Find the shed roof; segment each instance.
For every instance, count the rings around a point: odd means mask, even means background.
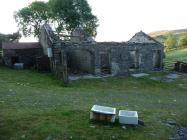
[[[41,48],[41,44],[40,46],[39,42],[30,42],[26,43],[3,43],[2,45],[2,49],[28,49],[37,48]]]

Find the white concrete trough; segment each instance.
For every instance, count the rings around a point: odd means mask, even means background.
[[[138,115],[137,111],[130,111],[124,110],[120,110],[119,113],[119,123],[122,124],[139,125],[138,124]]]
[[[136,74],[131,74],[132,76],[137,78],[142,77],[150,75],[146,73],[138,73]]]
[[[14,65],[14,69],[23,69],[24,67],[24,63],[15,63]]]
[[[93,105],[92,109],[91,107],[90,118],[91,120],[100,121],[109,122],[113,123],[115,122],[116,114],[116,108],[101,106],[97,105]]]

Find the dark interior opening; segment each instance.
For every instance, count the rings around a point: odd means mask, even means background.
[[[101,73],[106,74],[111,74],[111,69],[110,62],[110,58],[109,53],[103,53],[100,55],[101,59]]]
[[[16,64],[14,63],[19,63],[19,57],[17,56],[13,56],[12,58],[11,56],[12,65]]]
[[[137,52],[135,51],[130,51],[130,64],[129,69],[135,70],[133,69],[138,69],[139,67],[137,59]]]
[[[157,50],[153,52],[153,64],[154,68],[160,68],[161,66],[161,51],[159,50]]]
[[[74,75],[74,74],[77,75],[75,74],[81,75],[90,74],[94,73],[94,63],[93,54],[90,52],[86,50],[72,50],[74,51],[69,51],[67,54],[67,62],[68,72]]]

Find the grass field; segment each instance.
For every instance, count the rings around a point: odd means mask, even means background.
[[[177,86],[180,84],[187,84],[187,75],[183,74],[180,78],[171,82],[153,81],[149,77],[156,76],[166,75],[167,73],[163,72],[157,73],[153,73],[148,77],[139,78],[129,77],[116,77],[86,80],[72,81],[68,87],[63,87],[62,83],[50,74],[43,74],[28,70],[14,70],[3,67],[0,67],[0,140],[72,140],[125,140],[167,140],[171,135],[173,131],[173,127],[165,124],[164,121],[168,119],[173,119],[177,121],[177,124],[182,124],[187,125],[187,89]],[[89,114],[90,108],[95,104],[104,105],[114,107],[118,109],[136,110],[139,114],[140,119],[144,120],[146,126],[136,127],[128,127],[124,129],[118,124],[111,125],[107,124],[93,124],[89,122]],[[172,51],[166,54],[165,63],[166,68],[173,69],[173,63],[180,60],[187,61],[187,49]]]
[[[165,68],[168,69],[173,69],[174,67],[174,63],[176,63],[178,61],[182,61],[187,63],[187,48],[184,49],[176,50],[171,51],[166,53],[166,57],[164,61],[165,65]]]
[[[0,67],[0,140],[67,140],[71,139],[76,140],[122,140],[126,139],[131,140],[167,140],[174,128],[163,123],[167,118],[175,119],[178,124],[187,124],[187,90],[183,88],[178,87],[177,84],[187,79],[178,80],[170,83],[150,80],[148,77],[139,78],[127,77],[123,77],[72,81],[68,87],[63,87],[60,81],[56,80],[51,74],[42,74],[27,70],[13,70],[2,67]],[[129,127],[124,130],[120,125],[96,124],[91,124],[89,121],[89,114],[90,108],[95,104],[115,107],[118,109],[126,109],[138,111],[140,118],[145,121],[146,126],[137,127]],[[151,76],[164,75],[167,73],[155,73]]]

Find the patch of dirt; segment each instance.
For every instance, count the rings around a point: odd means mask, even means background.
[[[103,78],[110,77],[113,75],[105,75],[97,76],[90,74],[87,74],[83,75],[69,75],[69,80],[72,81],[82,79],[94,79]]]
[[[179,87],[187,89],[187,83],[183,84],[178,84]]]
[[[150,79],[158,81],[170,82],[174,81],[174,80],[179,78],[180,76],[177,74],[167,74],[169,75],[155,77],[151,77]]]

